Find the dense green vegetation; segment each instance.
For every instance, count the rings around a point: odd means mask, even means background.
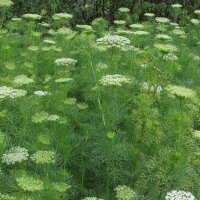
[[[21,16],[22,14],[29,13],[33,13],[42,14],[46,18],[51,17],[54,13],[59,12],[65,12],[73,14],[73,23],[87,23],[94,19],[98,17],[105,17],[108,21],[113,21],[117,14],[120,7],[126,7],[130,8],[130,11],[132,15],[131,19],[136,21],[140,18],[142,18],[143,14],[147,12],[152,12],[162,16],[168,16],[171,4],[176,3],[181,3],[186,11],[186,12],[190,14],[196,9],[200,6],[200,0],[176,0],[178,1],[172,0],[139,0],[33,0],[14,0],[14,6],[12,6],[10,13],[8,13],[7,17]]]
[[[0,5],[1,14],[0,37],[0,179],[0,199],[5,200],[161,200],[200,200],[200,111],[200,11],[197,6],[199,1],[194,1],[190,8],[186,8],[180,4],[170,4],[162,11],[144,9],[138,11],[140,18],[132,12],[136,7],[127,8],[123,2],[119,1],[111,21],[106,18],[95,18],[89,26],[77,20],[81,16],[72,13],[70,1],[66,10],[59,10],[61,1],[49,4],[44,1],[36,1],[36,6],[26,3],[21,11],[23,15],[19,18],[14,10],[18,10],[19,0],[14,4],[9,0],[1,0]],[[44,4],[52,8],[52,15],[27,14],[27,10],[31,12],[39,13]],[[105,1],[106,8],[110,7],[109,1]],[[139,5],[145,7],[146,3],[141,1]],[[92,14],[88,18],[89,22],[95,16]]]

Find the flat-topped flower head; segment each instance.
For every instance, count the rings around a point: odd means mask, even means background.
[[[14,84],[15,84],[19,86],[30,84],[35,82],[33,79],[29,78],[25,75],[19,75],[15,77],[14,80]]]
[[[35,14],[26,14],[22,15],[22,18],[30,20],[39,20],[43,17],[41,15]]]
[[[93,30],[91,26],[89,25],[82,24],[78,24],[77,23],[76,28],[83,31],[92,31]]]
[[[168,40],[172,40],[172,37],[168,36],[170,35],[162,34],[157,34],[155,38],[157,39]]]
[[[129,13],[130,11],[130,9],[126,7],[122,7],[118,9],[119,12],[124,13]]]
[[[51,115],[46,112],[42,111],[41,112],[35,113],[32,117],[32,121],[35,123],[41,123],[47,121],[58,121],[60,118],[61,117],[55,114],[53,114]]]
[[[114,20],[114,24],[119,25],[125,25],[127,22],[124,20]]]
[[[178,50],[178,49],[175,45],[169,44],[156,44],[153,46],[161,51],[166,52],[177,52]]]
[[[199,139],[200,141],[200,130],[194,130],[193,132],[193,136],[195,139]]]
[[[181,86],[173,85],[169,85],[166,89],[173,95],[175,95],[186,98],[190,99],[194,102],[198,102],[198,98],[196,92],[189,88],[188,88]]]
[[[170,22],[171,21],[167,18],[163,17],[156,17],[155,21],[156,19],[156,22],[160,23],[164,23],[165,24]]]
[[[103,200],[103,199],[95,197],[86,197],[82,200]]]
[[[194,12],[195,14],[200,15],[200,10],[195,10]]]
[[[17,163],[21,163],[23,161],[27,160],[29,155],[28,152],[28,150],[24,148],[20,147],[14,147],[10,149],[10,150],[3,154],[2,159],[2,163],[5,163],[9,165]]]
[[[28,47],[28,51],[29,50],[33,52],[35,52],[39,50],[38,46],[32,45]]]
[[[46,39],[42,41],[46,44],[52,45],[55,45],[57,43],[53,40],[49,39]]]
[[[30,192],[40,191],[44,189],[44,185],[42,181],[33,177],[24,175],[21,177],[16,178],[16,181],[18,185],[21,189],[25,191]]]
[[[191,19],[191,23],[196,25],[200,23],[200,21],[197,19],[193,19],[195,18]]]
[[[121,86],[123,84],[130,83],[131,81],[131,80],[122,75],[116,74],[114,75],[106,75],[102,77],[99,81],[101,82],[99,83],[105,86]]]
[[[178,4],[172,4],[171,7],[174,8],[182,8],[182,5],[177,3]]]
[[[141,24],[137,23],[135,24],[131,24],[129,27],[132,29],[144,29],[144,26]]]
[[[51,151],[40,151],[42,150],[38,151],[35,153],[30,157],[32,161],[36,163],[37,164],[51,164],[55,163],[55,152]]]
[[[55,14],[51,17],[55,20],[69,20],[73,18],[73,15],[66,13],[57,13]]]
[[[117,200],[133,200],[137,198],[137,194],[130,188],[124,185],[120,185],[115,188],[116,194],[116,196]]]
[[[42,91],[38,90],[39,91],[35,91],[34,94],[38,96],[46,96],[50,94],[50,93],[46,91]]]
[[[55,64],[59,66],[75,66],[76,65],[78,61],[74,59],[70,58],[60,58],[55,60]]]
[[[3,8],[1,7],[5,8],[9,7],[13,5],[13,2],[10,0],[0,0],[0,8]]]
[[[174,190],[172,191],[167,193],[166,198],[165,196],[165,200],[197,200],[195,197],[191,192],[187,192],[183,191]]]
[[[156,17],[155,16],[155,14],[153,13],[145,13],[144,16],[150,18]]]
[[[97,39],[97,44],[100,45],[106,46],[108,48],[120,48],[130,45],[130,40],[127,38],[122,36],[114,35],[107,35],[101,38]]]
[[[58,83],[65,83],[73,81],[75,79],[69,78],[58,78],[60,79],[56,79],[55,82]]]
[[[177,61],[178,59],[178,57],[176,55],[172,53],[167,53],[169,54],[165,54],[163,57],[164,60],[171,61]]]
[[[182,36],[186,34],[184,30],[178,29],[177,28],[173,30],[172,33],[179,36]]]
[[[136,31],[132,33],[135,35],[137,35],[141,36],[145,35],[149,35],[150,33],[146,31]]]
[[[0,99],[7,98],[7,97],[12,98],[16,98],[21,97],[26,95],[28,93],[24,90],[20,89],[15,89],[11,87],[3,86],[1,86],[0,89]]]
[[[72,187],[68,184],[63,182],[58,183],[58,182],[52,184],[54,190],[55,190],[62,193],[65,192],[71,188]]]

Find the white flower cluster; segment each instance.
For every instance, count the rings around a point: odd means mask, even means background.
[[[66,13],[56,13],[58,14],[54,14],[52,18],[55,20],[66,19],[71,19],[74,17],[70,14]]]
[[[180,191],[174,190],[172,191],[167,193],[166,198],[165,196],[165,200],[196,200],[196,199],[191,192]]]
[[[82,200],[103,200],[103,199],[95,197],[86,197]]]
[[[1,87],[0,88],[0,99],[7,98],[5,97],[15,98],[23,96],[24,96],[28,93],[24,90],[20,89],[15,89],[11,87],[3,86]]]
[[[118,9],[119,12],[126,13],[130,12],[130,9],[126,7],[122,7]]]
[[[131,24],[129,27],[133,29],[144,29],[144,26],[141,24],[137,23],[135,24]]]
[[[200,21],[197,19],[193,19],[195,18],[191,19],[191,23],[196,25],[200,23]]]
[[[178,60],[178,58],[175,54],[171,53],[167,53],[169,54],[165,54],[163,57],[164,60],[170,61],[174,61]]]
[[[13,5],[13,2],[10,0],[1,0],[0,3],[0,8],[3,7],[9,7]]]
[[[130,40],[127,38],[122,36],[114,35],[107,35],[101,38],[97,39],[97,44],[99,45],[103,45],[107,47],[108,48],[114,48],[114,47],[118,48],[122,48],[127,46],[130,45]]]
[[[169,23],[171,21],[167,18],[163,17],[156,17],[155,21],[156,19],[156,22],[161,23]]]
[[[200,10],[195,10],[194,12],[195,14],[200,15]]]
[[[33,79],[29,78],[25,75],[19,75],[15,77],[14,80],[14,84],[15,84],[19,86],[30,84],[35,82]]]
[[[3,154],[2,158],[2,162],[8,164],[8,165],[17,163],[17,162],[19,163],[23,161],[28,159],[29,153],[28,155],[28,150],[24,148],[18,147],[14,147],[12,148],[4,154]]]
[[[150,33],[146,31],[136,31],[132,33],[135,35],[141,35],[139,36],[145,35],[149,35]]]
[[[71,188],[71,186],[70,185],[63,182],[58,183],[58,182],[52,184],[54,190],[55,190],[59,192],[64,192]]]
[[[34,94],[40,96],[46,96],[50,94],[49,92],[45,91],[35,91]]]
[[[35,123],[41,123],[45,121],[56,121],[60,119],[60,116],[53,114],[54,115],[49,115],[48,113],[41,111],[43,112],[39,112],[32,116],[32,121]]]
[[[155,14],[153,13],[145,13],[144,16],[149,17],[155,17]]]
[[[136,199],[136,195],[137,196],[135,192],[130,188],[124,185],[120,185],[116,187],[115,190],[117,194],[116,193],[117,200],[132,200]]]
[[[180,4],[172,4],[171,6],[174,8],[182,8],[182,5]]]
[[[142,82],[144,83],[140,84],[141,88],[142,91],[146,91],[157,92],[155,93],[160,94],[161,91],[163,90],[161,86],[160,85],[156,86],[152,86],[151,84],[147,82]]]
[[[42,181],[38,179],[32,178],[34,177],[26,176],[21,176],[23,177],[16,178],[16,181],[18,185],[22,190],[32,192],[36,191],[40,191],[43,190],[44,187],[42,186],[44,185]]]
[[[170,35],[162,34],[157,34],[156,37],[156,39],[171,40],[172,40],[172,37],[168,36]]]
[[[39,20],[43,17],[41,15],[35,14],[26,14],[22,15],[22,18],[30,20]]]
[[[50,39],[46,39],[42,41],[44,42],[44,43],[52,45],[56,44],[56,42]]]
[[[40,151],[42,150],[38,151],[31,156],[31,160],[37,164],[48,164],[55,163],[55,152],[51,151]]]
[[[60,58],[55,60],[56,65],[61,66],[75,66],[77,64],[77,60],[70,58]]]
[[[130,83],[131,80],[122,75],[116,74],[114,75],[107,75],[103,76],[100,80],[100,83],[105,86],[109,85],[110,86],[114,85],[119,86],[120,86],[125,83]]]

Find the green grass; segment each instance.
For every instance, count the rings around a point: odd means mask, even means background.
[[[199,169],[200,163],[199,150],[200,116],[199,112],[200,98],[200,23],[194,24],[189,20],[199,16],[194,14],[181,26],[168,23],[164,24],[156,22],[154,19],[141,22],[143,29],[129,28],[130,23],[123,27],[116,25],[108,27],[107,22],[102,19],[95,20],[91,27],[85,26],[70,27],[69,23],[64,20],[52,21],[47,28],[40,24],[43,19],[34,21],[22,18],[18,21],[4,21],[0,36],[0,156],[0,199],[35,200],[81,200],[86,197],[96,197],[106,200],[164,200],[167,193],[173,190],[190,191],[196,198],[200,200],[200,174]],[[63,65],[58,65],[55,61],[61,58],[70,58],[76,61],[67,60]],[[158,34],[162,34],[168,35],[172,39],[158,39]],[[44,91],[43,96],[34,94],[35,91]],[[178,36],[174,30],[182,30],[182,34]],[[26,148],[13,153],[16,147]],[[180,24],[184,21],[176,18]],[[25,90],[23,95],[19,89]],[[97,198],[85,198],[92,200]],[[109,38],[104,37],[109,34]]]

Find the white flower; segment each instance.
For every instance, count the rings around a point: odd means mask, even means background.
[[[197,19],[193,19],[195,18],[191,19],[191,23],[192,23],[196,25],[200,23],[200,21]]]
[[[3,7],[9,7],[13,5],[13,2],[10,0],[1,0],[0,3],[0,8]]]
[[[161,86],[160,85],[156,86],[154,86],[147,82],[142,82],[144,83],[140,84],[142,92],[143,91],[149,91],[154,92],[158,94],[161,94],[159,93],[163,90]]]
[[[116,48],[120,48],[130,45],[130,40],[127,38],[122,36],[114,35],[107,35],[101,38],[97,39],[97,44],[99,45],[103,45],[107,47],[107,48],[111,48],[115,47]]]
[[[165,34],[157,34],[156,37],[156,39],[161,39],[168,40],[172,40],[172,37],[169,36]]]
[[[27,191],[29,192],[40,191],[44,189],[44,185],[42,181],[38,179],[35,179],[34,177],[23,175],[22,177],[16,178],[16,181],[18,185],[22,190]]]
[[[56,44],[56,42],[52,40],[48,39],[43,40],[44,43],[49,44]]]
[[[179,36],[187,34],[183,31],[184,30],[178,29],[177,28],[173,30],[172,33],[176,34],[174,35],[179,35]]]
[[[171,21],[167,18],[163,17],[156,17],[155,21],[156,19],[156,22],[161,23],[169,23]]]
[[[49,115],[47,119],[49,121],[56,121],[60,119],[60,116],[56,115]]]
[[[56,13],[58,14],[54,14],[52,18],[55,20],[66,19],[68,20],[73,18],[74,17],[70,14],[66,13]]]
[[[28,93],[24,90],[20,89],[14,89],[10,87],[5,86],[1,86],[3,87],[0,87],[0,99],[8,97],[13,98],[22,97],[20,96],[24,96]]]
[[[153,13],[145,13],[144,16],[149,17],[155,17],[155,14]]]
[[[69,82],[75,80],[71,78],[58,78],[60,79],[56,79],[55,82],[58,83],[64,83]]]
[[[118,9],[119,12],[126,13],[130,12],[130,9],[125,7],[122,7]]]
[[[103,199],[95,197],[86,197],[82,200],[103,200]]]
[[[125,83],[130,83],[131,80],[122,75],[116,74],[114,75],[107,75],[103,76],[100,80],[100,83],[105,86],[107,85],[111,85],[109,86],[113,85],[120,86]]]
[[[137,195],[132,189],[124,185],[120,185],[116,187],[115,190],[117,194],[116,193],[117,200],[132,200],[136,199]]]
[[[200,15],[200,10],[195,10],[194,12],[195,14]]]
[[[23,18],[31,20],[39,20],[43,17],[37,14],[25,14],[21,16],[23,17],[21,18]]]
[[[135,35],[149,35],[150,33],[146,31],[136,31],[132,33]]]
[[[180,191],[174,190],[172,191],[167,193],[166,198],[165,196],[165,200],[196,200],[196,199],[191,192]]]
[[[40,96],[45,96],[49,95],[49,92],[45,91],[35,91],[34,94]]]
[[[125,25],[127,22],[124,20],[114,20],[114,24],[119,25]]]
[[[144,26],[141,24],[140,24],[136,23],[138,24],[131,24],[129,27],[133,29],[144,29]]]
[[[178,60],[178,58],[175,54],[171,53],[167,53],[169,54],[165,54],[163,57],[164,60],[170,61],[174,61]]]
[[[17,163],[15,162],[19,162],[19,163],[25,160],[27,160],[29,155],[27,149],[19,147],[16,147],[12,148],[4,154],[3,154],[2,158],[2,162],[8,164],[8,165],[13,164]]]
[[[15,77],[14,80],[14,84],[15,84],[19,86],[30,84],[35,82],[33,79],[29,78],[25,75],[19,75]]]
[[[30,157],[32,161],[36,163],[37,164],[51,164],[55,163],[55,152],[53,151],[43,151],[39,150]]]
[[[182,5],[180,4],[172,4],[171,6],[174,8],[182,8]]]
[[[56,59],[55,62],[58,66],[75,66],[77,64],[77,60],[70,58],[58,58],[60,59]]]

